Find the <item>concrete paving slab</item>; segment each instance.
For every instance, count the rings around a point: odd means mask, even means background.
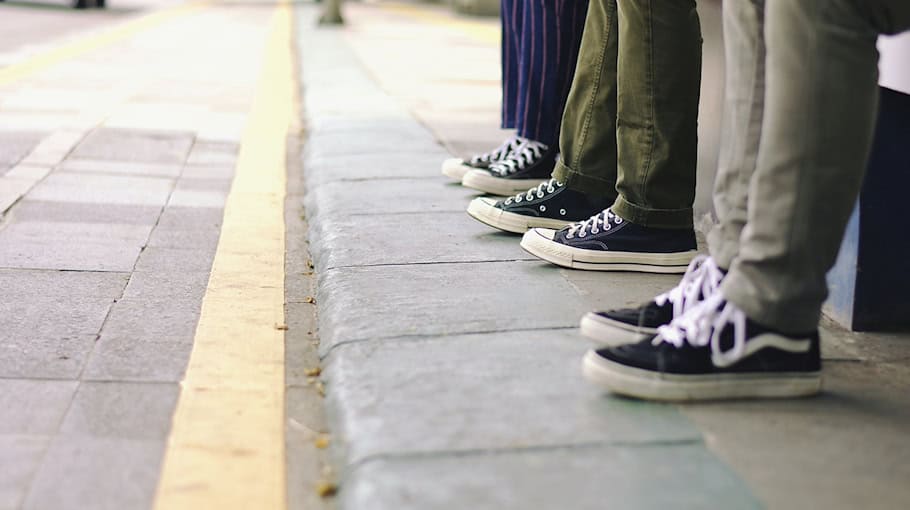
[[[576,327],[579,317],[590,308],[558,274],[533,262],[506,262],[502,263],[472,263],[366,267],[330,270],[321,275],[319,286],[321,351],[323,355],[339,343],[402,336],[424,336],[465,333]],[[511,282],[521,282],[522,292],[506,292]],[[470,296],[453,302],[453,296]]]
[[[234,165],[214,164],[188,164],[183,168],[182,178],[215,179],[231,179],[235,172]]]
[[[56,243],[62,247],[84,244],[144,245],[152,230],[152,225],[132,224],[67,222],[29,221],[15,221],[0,232],[0,244],[37,243]]]
[[[210,272],[215,252],[214,246],[209,250],[199,248],[189,249],[167,248],[155,246],[147,246],[143,251],[134,271],[141,272]]]
[[[762,509],[742,481],[698,444],[643,446],[586,446],[576,448],[490,454],[481,453],[437,458],[412,457],[385,459],[371,462],[358,468],[343,489],[339,507],[352,509],[391,510],[456,509],[499,510],[509,508],[596,510],[615,508],[643,510],[726,508],[733,509]]]
[[[163,209],[159,206],[123,205],[70,203],[42,201],[24,198],[9,215],[11,221],[18,222],[84,223],[131,225],[144,225],[153,226],[157,221]]]
[[[188,207],[168,206],[164,211],[161,216],[158,223],[158,228],[185,229],[183,230],[198,229],[211,229],[220,231],[223,220],[223,211],[217,208],[203,207]]]
[[[143,295],[139,297],[127,297],[118,301],[112,308],[102,330],[102,334],[119,338],[128,338],[136,342],[152,341],[161,342],[192,342],[199,316],[202,302],[202,293],[188,296],[154,295]]]
[[[106,204],[141,205],[161,206],[165,204],[174,186],[174,180],[163,178],[54,172],[30,191],[29,198],[33,200]]]
[[[48,269],[78,271],[94,271],[127,272],[132,269],[139,255],[141,247],[137,245],[131,245],[104,243],[72,243],[62,250],[59,243],[47,242],[19,242],[15,244],[0,244],[0,268]]]
[[[318,256],[316,263],[323,270],[339,267],[399,264],[453,262],[471,262],[515,260],[539,260],[525,252],[519,246],[520,236],[496,231],[476,221],[463,212],[442,212],[433,214],[421,213],[388,215],[384,214],[339,218],[326,217],[311,229],[312,244],[323,247],[314,251]]]
[[[78,379],[97,339],[97,334],[86,335],[48,336],[37,336],[32,332],[20,332],[28,328],[17,327],[12,330],[5,330],[3,344],[0,348],[0,378],[59,379],[73,380]]]
[[[335,182],[327,183],[317,187],[308,187],[306,198],[308,216],[311,220],[320,215],[342,218],[357,215],[371,215],[379,213],[409,213],[464,212],[470,199],[478,195],[476,191],[461,187],[447,188],[443,186],[445,179],[441,176],[437,179],[386,179],[382,180]]]
[[[226,193],[230,191],[233,182],[231,178],[202,178],[184,177],[177,181],[176,191],[202,191]]]
[[[36,270],[0,269],[0,286],[6,296],[19,297],[58,297],[62,299],[70,299],[76,297],[116,298],[121,294],[129,279],[129,274],[90,272],[68,272]]]
[[[21,503],[24,499],[32,479],[40,464],[50,440],[46,437],[13,435],[0,435],[0,473],[4,473],[0,480],[0,509],[11,510],[19,508]]]
[[[232,143],[222,143],[207,141],[195,143],[192,149],[187,160],[187,164],[214,165],[224,165],[233,166],[236,161],[240,145]]]
[[[425,130],[397,128],[399,129],[368,133],[359,131],[318,132],[309,135],[308,143],[308,152],[314,157],[341,153],[350,154],[370,154],[379,159],[385,154],[401,153],[405,151],[411,154],[429,153],[439,155],[442,151],[441,147],[430,134]]]
[[[178,382],[182,380],[192,348],[192,342],[172,342],[138,341],[132,338],[119,338],[102,335],[91,355],[83,373],[83,380],[102,381]]]
[[[64,435],[79,436],[83,435],[129,439],[165,440],[171,427],[171,418],[179,393],[179,385],[170,383],[83,382],[76,393],[71,406],[64,419],[60,431]]]
[[[0,130],[0,175],[4,174],[30,153],[47,134],[40,131],[8,131]]]
[[[123,299],[146,299],[152,297],[165,297],[191,299],[199,298],[203,296],[208,283],[209,274],[204,272],[192,273],[159,273],[137,272],[132,275],[123,295]]]
[[[307,155],[305,161],[307,183],[311,187],[334,181],[353,181],[373,179],[428,178],[439,178],[442,161],[449,156],[447,153],[433,152],[424,154],[388,154],[378,158],[371,154],[337,154],[317,156]]]
[[[594,345],[571,330],[530,331],[384,342],[381,347],[369,342],[340,346],[328,357],[325,375],[331,390],[332,428],[347,445],[346,457],[351,465],[376,456],[446,453],[597,444],[661,443],[702,440],[699,431],[673,407],[605,397],[584,381],[578,369],[580,356]]]
[[[122,129],[100,128],[89,134],[76,148],[71,155],[71,159],[84,159],[163,163],[183,163],[187,158],[194,140],[194,135],[189,132],[163,132]]]
[[[98,160],[88,159],[70,159],[63,162],[59,167],[61,171],[69,173],[91,173],[125,175],[174,178],[180,175],[183,167],[182,163],[156,163],[121,161]]]
[[[212,251],[216,248],[220,235],[220,230],[216,228],[184,229],[171,227],[163,227],[159,225],[152,233],[147,245],[149,247],[173,248],[178,249],[196,249],[208,252]]]
[[[52,435],[56,433],[69,406],[78,385],[78,381],[12,379],[0,378],[0,409],[4,410],[4,416],[0,423],[0,435]]]
[[[220,210],[224,207],[228,193],[224,191],[202,191],[182,189],[177,189],[172,194],[168,202],[168,206],[179,207],[212,208]]]
[[[0,304],[0,328],[4,333],[4,338],[18,338],[23,340],[50,339],[64,339],[97,334],[100,329],[115,299],[109,298],[74,296],[60,296],[52,294],[46,296],[22,295],[12,299],[4,299]]]
[[[164,448],[164,441],[143,441],[113,438],[102,438],[83,436],[58,436],[50,447],[22,506],[23,510],[69,509],[118,510],[147,507],[153,498]]]
[[[42,179],[49,174],[52,168],[51,166],[28,164],[21,164],[21,163],[10,169],[6,174],[5,177],[15,179],[22,179],[36,182]]]

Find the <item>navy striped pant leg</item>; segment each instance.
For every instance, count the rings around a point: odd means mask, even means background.
[[[572,82],[587,11],[587,0],[524,0],[523,24],[521,35],[516,124],[518,135],[550,145],[557,143],[559,136],[559,129],[566,100]]]
[[[516,121],[518,109],[519,87],[519,77],[521,38],[523,23],[524,0],[501,0],[502,46],[501,64],[502,72],[502,95],[501,128],[506,129],[515,129],[517,125]]]

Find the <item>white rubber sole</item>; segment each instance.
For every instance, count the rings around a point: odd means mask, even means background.
[[[443,161],[442,168],[442,174],[456,181],[460,182],[469,171],[477,169],[465,164],[463,159],[457,158],[450,158]]]
[[[525,192],[543,182],[545,182],[549,179],[507,179],[496,177],[486,171],[475,169],[465,174],[462,180],[463,186],[494,195],[505,196],[510,196],[521,192]]]
[[[582,371],[587,380],[613,393],[647,400],[681,402],[689,401],[762,398],[790,398],[811,396],[820,392],[822,384],[820,372],[801,373],[685,375],[658,373],[627,366],[604,359],[590,350],[583,358]]]
[[[540,227],[559,229],[571,223],[567,221],[543,218],[530,217],[505,211],[494,206],[497,200],[485,197],[478,197],[471,201],[466,212],[475,219],[491,227],[508,232],[522,234],[531,228]]]
[[[536,228],[525,233],[520,244],[525,251],[548,262],[567,268],[603,271],[629,271],[671,274],[675,273],[684,274],[689,264],[698,252],[694,250],[672,253],[654,253],[620,252],[585,250],[564,245],[553,241],[555,230]]]
[[[633,326],[622,322],[609,319],[593,313],[586,313],[580,321],[580,331],[581,335],[606,346],[613,347],[640,342],[657,334],[657,329]]]

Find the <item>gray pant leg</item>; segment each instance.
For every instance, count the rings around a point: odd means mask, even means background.
[[[711,255],[721,268],[729,268],[738,252],[741,233],[746,223],[749,181],[755,170],[762,126],[765,86],[764,0],[723,0],[723,22],[726,70],[724,111],[718,172],[715,180],[713,197],[718,223],[707,236]]]
[[[827,296],[826,273],[833,264],[860,187],[872,139],[877,103],[877,35],[881,31],[857,0],[768,0],[765,13],[766,63],[766,103],[756,170],[750,182],[746,225],[741,235],[739,252],[722,286],[723,294],[756,321],[788,332],[807,331],[817,328],[822,303]]]

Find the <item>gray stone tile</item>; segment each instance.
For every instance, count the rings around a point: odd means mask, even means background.
[[[463,212],[471,199],[477,196],[476,192],[463,187],[446,187],[444,178],[440,175],[439,179],[398,179],[359,181],[333,182],[309,189],[306,198],[308,216],[311,221],[321,215],[342,218],[354,215],[372,215],[378,213],[414,213]]]
[[[14,131],[0,130],[0,170],[0,174],[4,173],[29,154],[47,134],[42,132]]]
[[[225,193],[230,191],[233,180],[230,178],[194,178],[186,177],[178,180],[176,190],[179,191],[201,191],[220,192]]]
[[[121,338],[102,336],[92,353],[83,373],[83,380],[106,381],[178,382],[182,380],[192,349],[192,342],[169,342],[137,341],[131,338]]]
[[[85,159],[164,163],[183,163],[186,159],[192,146],[194,138],[192,133],[159,132],[121,129],[101,128],[88,135],[77,147],[71,156],[72,159]]]
[[[519,332],[382,342],[380,347],[368,341],[340,347],[331,353],[325,371],[333,414],[333,429],[347,442],[349,462],[384,454],[397,455],[443,451],[472,451],[488,449],[581,445],[595,443],[638,443],[700,440],[700,434],[674,407],[607,397],[584,381],[578,368],[583,353],[595,344],[581,338],[574,329]]]
[[[208,283],[208,273],[199,272],[193,273],[161,273],[137,272],[132,275],[123,295],[123,299],[147,299],[153,297],[165,297],[189,299],[197,299],[203,296]]]
[[[0,244],[35,243],[58,244],[61,249],[87,244],[103,244],[118,245],[123,244],[141,246],[145,244],[152,230],[152,225],[137,225],[109,223],[51,222],[39,221],[15,221],[0,232]]]
[[[372,154],[378,158],[385,154],[405,152],[411,154],[429,153],[445,157],[446,152],[434,138],[430,132],[422,128],[414,121],[409,123],[406,121],[399,124],[374,123],[378,126],[386,125],[386,129],[380,130],[361,129],[340,127],[336,130],[314,132],[309,135],[306,144],[308,153],[314,157],[337,154]]]
[[[29,486],[35,473],[38,469],[45,451],[50,441],[49,438],[37,436],[0,435],[0,473],[4,473],[0,478],[0,509],[10,510],[19,508],[26,495]]]
[[[68,509],[118,510],[148,507],[154,495],[164,449],[164,441],[145,441],[111,438],[60,436],[52,443],[34,481],[22,508],[27,510]]]
[[[129,225],[155,225],[163,209],[159,206],[125,205],[55,202],[33,200],[26,198],[17,205],[10,215],[12,221],[72,223],[95,223]]]
[[[48,336],[32,336],[40,333],[18,332],[5,333],[5,338],[0,348],[0,377],[9,378],[70,379],[77,380],[95,343],[97,335],[67,336],[58,337]]]
[[[129,279],[129,274],[123,273],[88,272],[72,272],[45,270],[0,269],[0,285],[5,295],[46,297],[56,296],[63,299],[77,297],[107,297],[112,299],[117,297],[121,294]]]
[[[153,232],[148,243],[148,247],[154,247],[184,249],[196,249],[208,252],[213,252],[217,246],[220,235],[220,228],[183,229],[172,227],[165,227],[159,226]]]
[[[180,175],[183,167],[180,163],[155,163],[82,159],[70,159],[60,165],[59,169],[65,172],[80,173],[107,173],[121,175],[127,175],[176,178]]]
[[[223,222],[223,210],[217,208],[168,206],[164,211],[159,221],[158,228],[191,230],[202,229],[220,229]]]
[[[181,177],[186,178],[213,179],[231,179],[235,173],[235,166],[232,164],[190,164],[185,166]]]
[[[3,409],[3,418],[0,422],[0,435],[52,435],[56,433],[69,406],[78,385],[78,381],[38,380],[6,379],[0,377],[0,409]]]
[[[667,291],[679,283],[681,275],[663,275],[628,272],[605,272],[558,269],[564,278],[589,302],[594,304],[597,309],[610,309],[636,307]]]
[[[162,206],[166,203],[174,184],[174,180],[166,178],[54,172],[29,192],[29,199],[34,200],[83,203]]]
[[[311,230],[312,242],[321,248],[313,251],[318,255],[317,264],[321,270],[343,266],[352,266],[441,262],[472,262],[498,260],[538,260],[522,250],[519,245],[520,236],[499,232],[476,221],[463,212],[448,212],[432,214],[421,213],[390,215],[381,214],[337,219],[325,217]]]
[[[171,426],[171,419],[179,394],[179,385],[170,383],[83,382],[76,393],[71,406],[63,421],[60,432],[65,435],[85,435],[131,439],[143,439],[162,440],[166,439]]]
[[[215,165],[233,165],[237,158],[237,154],[239,150],[239,144],[229,143],[207,142],[197,142],[193,147],[187,160],[187,164]]]
[[[136,266],[136,271],[163,272],[173,272],[177,273],[192,272],[210,272],[215,250],[214,244],[210,249],[184,249],[149,246],[144,249]]]
[[[529,508],[544,510],[601,510],[605,508],[644,510],[725,508],[732,509],[757,509],[763,506],[751,495],[747,486],[699,444],[676,445],[588,447],[562,450],[494,453],[438,458],[381,459],[361,467],[344,483],[339,508],[368,508],[372,510],[459,510],[463,509],[490,510]]]
[[[0,301],[0,331],[4,332],[4,338],[17,338],[33,340],[40,339],[50,340],[63,339],[87,335],[94,335],[98,333],[114,301],[114,298],[105,298],[74,296],[60,296],[52,294],[44,296],[23,296],[19,298]]]
[[[102,331],[103,335],[135,341],[176,342],[192,342],[200,312],[203,292],[199,292],[195,295],[180,297],[169,295],[143,295],[136,297],[127,297],[117,302],[113,307]]]
[[[172,194],[168,202],[168,206],[177,207],[210,208],[219,210],[223,209],[227,196],[227,192],[223,191],[206,191],[182,189],[177,189]]]
[[[103,243],[73,243],[62,248],[59,243],[47,242],[0,243],[0,268],[52,269],[57,270],[127,272],[132,270],[139,255],[141,247],[136,245]]]
[[[401,336],[450,334],[493,331],[575,327],[579,319],[590,307],[557,272],[536,262],[510,262],[506,263],[442,264],[335,269],[322,275],[319,284],[321,353],[340,342]],[[521,293],[504,291],[512,282],[521,282]]]
[[[372,154],[333,154],[316,157],[310,156],[305,159],[306,178],[308,185],[313,186],[336,181],[349,181],[378,179],[425,178],[440,178],[441,165],[443,160],[449,157],[445,152],[421,154],[388,154],[378,158]]]

